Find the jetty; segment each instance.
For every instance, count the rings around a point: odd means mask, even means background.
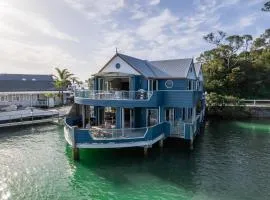
[[[34,108],[31,108],[20,110],[5,112],[0,112],[0,128],[7,127],[17,126],[34,124],[47,123],[60,123],[61,119],[62,119],[66,116],[69,111],[71,107],[70,106],[66,106],[59,109],[50,109],[46,110]]]

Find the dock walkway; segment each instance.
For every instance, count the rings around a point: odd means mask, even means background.
[[[67,106],[59,108],[45,110],[41,109],[36,109],[38,108],[20,110],[5,112],[0,112],[0,128],[3,127],[9,127],[16,126],[33,124],[46,123],[57,123],[61,120],[59,120],[67,115],[71,107],[70,106]]]

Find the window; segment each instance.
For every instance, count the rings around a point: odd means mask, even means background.
[[[171,80],[167,80],[165,83],[166,88],[172,88],[173,86],[173,81]]]
[[[147,119],[146,119],[147,121],[147,126],[153,126],[157,124],[158,124],[158,109],[147,109],[147,114],[146,112],[147,117],[146,115]]]
[[[167,108],[165,111],[165,120],[170,122],[174,122],[175,116],[175,112],[174,108]]]
[[[191,90],[192,88],[192,81],[190,80],[188,80],[188,90]]]
[[[149,91],[153,91],[154,87],[152,86],[154,86],[153,81],[154,80],[148,80],[148,83]]]
[[[115,69],[120,69],[121,66],[120,63],[116,63],[115,67],[117,68]]]
[[[104,79],[102,78],[98,78],[98,90],[104,90]]]

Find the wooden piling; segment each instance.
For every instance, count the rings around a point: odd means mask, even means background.
[[[79,151],[79,147],[78,149],[76,143],[76,139],[75,135],[76,129],[78,127],[74,126],[72,128],[73,135],[72,148],[72,152],[73,158],[76,162],[77,161],[80,159]]]
[[[159,147],[162,149],[164,145],[164,140],[162,138],[159,142]]]
[[[193,144],[193,140],[190,140],[190,150],[193,150],[194,148]]]
[[[144,148],[144,156],[147,156],[148,154],[148,147],[146,145]]]
[[[79,148],[74,147],[73,149],[72,147],[73,159],[76,161],[80,160]]]

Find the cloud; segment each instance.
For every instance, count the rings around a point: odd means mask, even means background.
[[[141,11],[133,11],[133,16],[132,14],[131,19],[136,20],[145,18],[149,15],[145,12]]]
[[[43,45],[18,41],[13,40],[5,38],[6,39],[0,38],[0,58],[1,62],[0,71],[5,72],[6,70],[18,73],[25,73],[25,70],[30,71],[34,73],[39,73],[48,72],[48,68],[52,72],[54,67],[59,66],[68,68],[76,73],[78,66],[85,66],[90,64],[86,61],[77,59],[59,47],[55,45]]]
[[[245,16],[240,18],[238,23],[237,24],[239,28],[244,28],[252,25],[256,20],[258,16],[256,14],[252,14],[252,15]]]
[[[60,31],[47,19],[43,17],[43,16],[36,13],[23,11],[14,7],[10,4],[6,3],[0,3],[0,21],[2,21],[0,24],[0,29],[2,29],[1,33],[6,33],[6,34],[10,33],[15,34],[22,34],[26,35],[27,33],[29,34],[33,33],[30,31],[34,30],[39,32],[47,36],[48,36],[62,40],[67,40],[71,41],[78,42],[78,39]],[[19,28],[15,28],[15,26],[18,27],[23,27],[23,33]],[[13,26],[9,24],[14,24],[14,26]]]
[[[170,9],[165,9],[159,15],[152,17],[151,17],[143,21],[141,25],[139,27],[137,31],[137,33],[141,38],[143,40],[157,40],[160,36],[164,37],[163,33],[164,33],[165,30],[168,31],[170,30],[170,26],[171,26],[175,25],[178,21],[178,18],[172,14],[169,10]]]
[[[78,11],[84,15],[89,19],[101,20],[98,18],[100,17],[104,17],[108,16],[114,12],[124,7],[124,0],[87,0],[83,1],[79,0],[65,0],[66,3],[72,8]]]
[[[56,6],[51,12],[44,11],[47,15],[42,14],[42,7],[37,11],[33,5],[22,10],[18,10],[19,3],[12,6],[6,3],[0,3],[0,58],[1,62],[0,71],[27,72],[33,73],[38,72],[51,73],[54,66],[65,67],[85,78],[94,73],[108,61],[115,52],[115,47],[122,53],[148,60],[178,58],[198,56],[201,52],[206,50],[209,46],[202,38],[207,33],[217,30],[223,30],[232,34],[241,33],[244,29],[247,34],[251,24],[255,26],[252,30],[263,29],[263,19],[260,25],[253,23],[261,21],[262,14],[252,15],[250,3],[241,0],[193,0],[194,4],[186,6],[181,2],[187,8],[181,13],[181,6],[171,8],[171,4],[166,5],[166,1],[162,2],[162,6],[157,5],[161,2],[157,0],[146,1],[142,0],[99,0],[66,0],[51,4],[55,0],[48,0],[48,8]],[[77,34],[79,39],[67,33],[53,23],[65,20],[67,15],[76,23],[77,30],[72,30],[72,34]],[[227,11],[232,9],[237,11],[233,18],[227,16]],[[85,42],[79,43],[68,41],[79,41],[80,40]],[[60,7],[64,12],[57,13]],[[60,42],[50,39],[60,39]],[[15,2],[22,0],[11,0]]]
[[[149,5],[158,5],[160,2],[160,0],[151,0],[149,3]]]

